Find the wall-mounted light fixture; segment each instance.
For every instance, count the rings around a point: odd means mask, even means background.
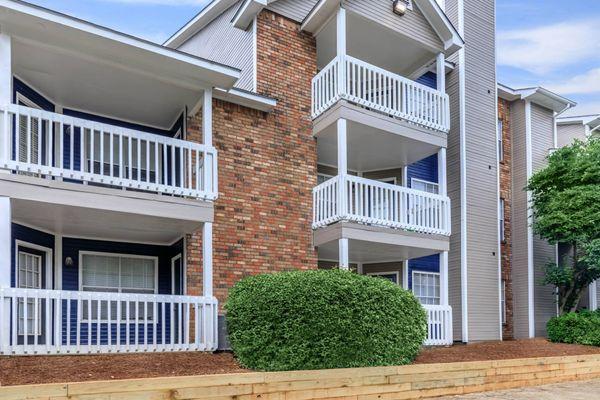
[[[394,0],[393,3],[393,12],[398,15],[403,16],[406,12],[408,8],[408,3],[404,0]]]
[[[68,267],[72,267],[73,265],[73,259],[70,257],[66,257],[65,260],[65,266]]]

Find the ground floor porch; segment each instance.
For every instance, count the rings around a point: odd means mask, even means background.
[[[49,215],[43,203],[14,198],[0,197],[0,259],[0,355],[87,354],[149,352],[214,351],[218,345],[218,301],[212,294],[212,223],[145,216],[141,214],[101,210],[88,206],[66,208],[67,214]],[[198,288],[188,291],[187,235],[196,231],[202,232],[203,246],[200,275],[202,279]],[[88,217],[100,211],[102,218],[89,218],[87,223],[73,223],[70,218]],[[137,205],[143,207],[143,201]]]

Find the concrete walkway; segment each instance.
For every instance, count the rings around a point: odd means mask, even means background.
[[[600,380],[595,380],[591,381],[580,381],[564,383],[542,386],[501,391],[439,398],[441,400],[516,400],[588,400],[598,398],[600,391]]]

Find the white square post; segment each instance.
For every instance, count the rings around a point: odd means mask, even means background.
[[[448,292],[448,252],[441,252],[439,259],[440,283],[440,301],[441,305],[448,305],[449,301]],[[443,196],[447,196],[447,159],[446,148],[441,148],[438,152],[437,160],[438,162],[438,176],[439,194]],[[448,224],[450,224],[450,216],[444,214],[443,220]]]
[[[445,58],[444,53],[438,53],[436,57],[436,64],[437,90],[443,93],[447,92],[446,91]]]
[[[9,105],[12,101],[12,44],[11,37],[5,34],[0,32],[0,106]],[[0,159],[7,160],[10,158],[10,145],[11,141],[8,129],[8,121],[5,121],[3,112],[0,112]]]
[[[6,197],[0,197],[0,306],[1,308],[0,313],[2,317],[0,320],[0,353],[6,351],[10,343],[10,302],[2,297],[1,291],[5,288],[10,288],[11,284],[11,243],[12,239],[11,228],[11,207],[10,198]]]
[[[349,240],[346,238],[342,238],[338,240],[339,244],[339,267],[344,270],[348,270],[349,268]]]

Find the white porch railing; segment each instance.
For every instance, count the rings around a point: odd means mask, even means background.
[[[344,99],[350,102],[429,128],[445,132],[449,131],[450,123],[449,96],[444,93],[346,55],[335,58],[312,79],[312,118],[316,118],[339,100]]]
[[[452,345],[453,341],[452,309],[450,306],[436,305],[423,305],[427,313],[428,327],[428,335],[424,345],[429,346],[448,345]]]
[[[217,349],[217,324],[218,304],[215,298],[184,296],[132,294],[26,289],[0,288],[0,355],[71,354],[146,352],[212,351]]]
[[[0,107],[1,124],[0,147],[0,168],[25,173],[74,180],[84,182],[211,200],[217,198],[217,153],[214,147],[95,122],[22,106],[11,104]]]
[[[313,189],[313,229],[319,228],[341,220],[384,226],[424,233],[445,235],[450,236],[450,198],[443,196],[350,175],[334,177],[323,183]]]

